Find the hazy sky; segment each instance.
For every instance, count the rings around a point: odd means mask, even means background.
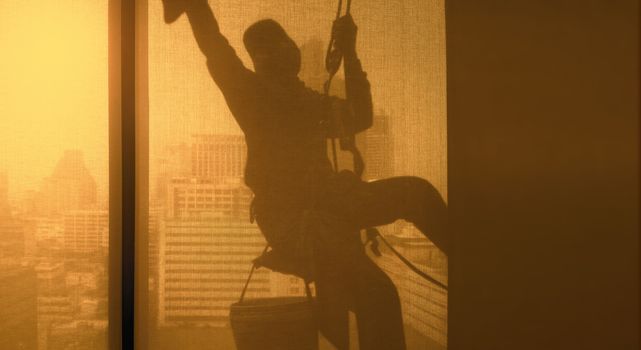
[[[76,148],[84,151],[87,163],[102,189],[106,188],[108,133],[107,56],[107,0],[1,0],[0,5],[0,169],[8,172],[12,194],[29,189],[37,189],[43,177],[48,176],[65,149]]]

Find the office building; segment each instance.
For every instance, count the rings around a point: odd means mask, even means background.
[[[212,180],[216,182],[224,181],[230,178],[237,179],[242,179],[244,175],[244,170],[247,150],[244,136],[240,135],[220,135],[204,134],[202,135],[193,135],[191,147],[191,162],[192,170],[191,175],[194,177]]]
[[[168,218],[161,224],[159,244],[159,283],[158,322],[160,326],[183,325],[200,325],[214,327],[223,327],[228,325],[229,306],[238,299],[249,272],[252,260],[259,255],[265,246],[265,242],[257,227],[244,221],[223,220],[215,218]],[[271,296],[270,271],[260,268],[254,275],[248,290],[247,297]]]
[[[100,252],[105,253],[108,246],[108,210],[74,210],[68,212],[64,215],[63,224],[64,247],[67,252],[86,254],[91,254]]]
[[[32,267],[25,267],[14,264],[8,265],[0,263],[0,310],[2,310],[2,317],[0,317],[0,349],[28,349],[32,350],[37,348],[37,308],[36,304],[37,294],[37,288],[36,275]]]
[[[166,210],[166,216],[171,218],[178,217],[221,217],[248,220],[249,216],[249,208],[252,196],[250,190],[240,183],[240,178],[232,178],[231,181],[223,182],[209,178],[174,178],[169,183],[167,207]]]
[[[96,182],[85,165],[83,153],[78,150],[67,150],[61,159],[57,163],[51,176],[44,178],[39,198],[36,202],[37,210],[40,214],[48,215],[61,214],[67,211],[93,208],[97,202],[97,187]]]

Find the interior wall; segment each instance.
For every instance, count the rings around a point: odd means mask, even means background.
[[[639,39],[639,7],[637,1],[587,0],[539,1],[461,0],[446,2],[448,93],[448,161],[449,205],[455,246],[450,258],[449,349],[471,349],[639,349],[639,341]]]

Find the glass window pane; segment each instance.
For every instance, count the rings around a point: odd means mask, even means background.
[[[108,161],[107,13],[107,0],[9,0],[0,2],[0,162],[0,349],[107,349]]]
[[[149,140],[149,349],[206,349],[214,344],[217,349],[235,349],[229,318],[230,305],[238,300],[253,259],[263,251],[265,239],[257,225],[249,222],[251,200],[263,178],[246,179],[246,163],[258,166],[252,158],[261,151],[249,149],[243,131],[236,121],[247,109],[264,118],[259,134],[283,121],[269,113],[270,100],[252,97],[244,88],[242,77],[234,76],[226,83],[226,68],[220,68],[217,55],[231,54],[222,46],[213,51],[209,64],[197,44],[188,18],[182,14],[173,24],[165,24],[162,1],[148,1]],[[386,1],[386,0],[354,1],[351,11],[358,26],[357,52],[370,83],[373,102],[373,127],[357,135],[356,141],[366,163],[363,179],[369,181],[409,175],[424,178],[437,190],[436,197],[447,198],[447,162],[445,92],[445,16],[443,0]],[[271,18],[279,22],[301,50],[300,79],[319,96],[327,77],[323,60],[336,9],[332,2],[313,0],[290,1],[254,0],[250,1],[208,1],[222,31],[246,68],[253,70],[254,66],[243,44],[243,32],[258,19]],[[447,345],[447,292],[413,274],[386,248],[383,257],[370,257],[392,280],[400,295],[405,337],[409,349],[444,349]],[[422,269],[447,284],[447,257],[413,225],[402,219],[379,227],[380,231],[395,247]],[[247,290],[247,298],[261,298],[306,295],[301,279],[259,268]],[[346,76],[342,69],[332,83],[331,95],[344,98]],[[348,152],[338,152],[341,169],[352,169],[352,158]],[[296,171],[286,161],[280,182],[294,187],[288,172]],[[227,84],[247,93],[236,99],[233,87],[224,96],[219,87]],[[395,213],[395,219],[421,210],[399,200],[398,205],[408,207],[408,214]],[[351,315],[352,344],[357,344],[355,318]],[[294,102],[286,100],[310,115],[315,113]],[[294,144],[275,137],[274,143],[286,145]],[[330,349],[327,339],[321,339],[321,348]],[[277,172],[273,162],[265,166]],[[331,147],[326,153],[331,160]],[[284,157],[293,156],[283,150]],[[416,189],[424,189],[422,181]],[[211,75],[219,77],[216,84]]]

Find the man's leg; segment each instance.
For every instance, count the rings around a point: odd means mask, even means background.
[[[391,279],[369,257],[363,256],[353,262],[353,280],[352,284],[354,293],[353,306],[357,322],[359,338],[359,349],[364,350],[405,350],[406,348],[400,298],[396,288]]]
[[[347,326],[347,308],[354,310],[357,320],[359,339],[359,349],[364,350],[406,350],[400,301],[396,288],[388,276],[366,255],[358,237],[345,232],[345,228],[339,224],[326,226],[324,231],[319,233],[319,244],[315,250],[316,264],[316,282],[318,299],[320,303],[320,325],[322,333],[339,349],[347,349],[348,339]]]
[[[431,241],[442,251],[447,255],[449,251],[449,238],[447,234],[447,206],[442,197],[433,185],[427,181],[418,177],[396,177],[370,182],[354,182],[350,185],[340,185],[330,190],[321,202],[321,208],[344,217],[356,229],[378,226],[389,224],[399,219],[403,219],[412,223]]]
[[[334,178],[317,204],[317,210],[330,213],[341,224],[327,230],[318,236],[322,240],[317,257],[317,267],[322,270],[330,270],[333,278],[328,279],[350,290],[352,308],[356,314],[359,331],[359,343],[362,350],[376,350],[381,349],[402,350],[406,347],[404,337],[400,300],[395,286],[386,274],[360,250],[346,247],[353,245],[344,243],[359,239],[358,231],[363,228],[389,224],[399,219],[404,219],[415,224],[428,238],[447,254],[447,238],[446,233],[447,211],[446,204],[436,189],[428,181],[415,177],[398,177],[366,183],[345,172]]]

